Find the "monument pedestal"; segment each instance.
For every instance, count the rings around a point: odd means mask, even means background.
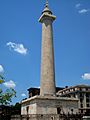
[[[78,111],[78,99],[72,98],[59,97],[53,96],[35,96],[30,98],[29,98],[23,101],[22,102],[21,115],[25,115],[36,114],[42,114],[40,115],[49,114],[60,114],[60,112],[63,113],[68,114],[68,112],[71,113],[73,108],[73,113],[77,113]]]

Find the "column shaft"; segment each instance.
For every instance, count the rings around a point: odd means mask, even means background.
[[[42,48],[41,63],[41,83],[40,88],[41,86],[40,91],[40,95],[55,95],[55,78],[54,63],[54,55],[53,40],[53,35],[52,24],[52,20],[51,20],[47,18],[48,19],[43,20],[42,27]]]

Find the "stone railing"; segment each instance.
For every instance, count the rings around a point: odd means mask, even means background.
[[[71,114],[73,115],[66,115],[64,114],[60,115],[62,114],[58,114],[52,115],[54,114],[48,115],[43,115],[39,114],[41,115],[17,115],[11,116],[11,120],[82,120],[82,115],[81,115],[76,114],[78,115]]]

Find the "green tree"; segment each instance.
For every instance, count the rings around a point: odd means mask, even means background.
[[[11,114],[14,115],[20,115],[21,113],[21,104],[20,103],[16,103],[16,104],[11,106],[12,109]]]
[[[2,90],[1,86],[5,81],[4,80],[4,76],[3,78],[0,74],[0,105],[6,105],[10,104],[11,101],[12,103],[12,97],[16,97],[16,91],[12,88],[6,89],[4,92],[3,89]]]

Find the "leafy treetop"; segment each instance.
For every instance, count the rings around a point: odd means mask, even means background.
[[[1,83],[2,85],[5,81],[4,82],[4,78],[1,74],[0,76],[0,105],[6,105],[10,104],[11,101],[12,103],[12,97],[16,97],[16,92],[13,88],[9,88],[4,91],[3,90],[1,87]]]

